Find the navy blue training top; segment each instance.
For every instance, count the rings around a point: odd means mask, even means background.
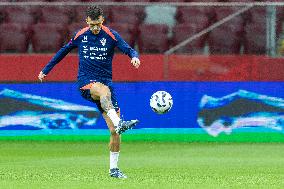
[[[114,52],[115,47],[118,47],[123,53],[128,55],[130,58],[137,57],[138,59],[138,53],[127,44],[116,31],[102,25],[102,28],[98,34],[93,34],[89,27],[84,28],[78,31],[75,35],[70,41],[70,42],[61,48],[44,68],[42,72],[47,75],[51,71],[53,67],[57,64],[74,48],[78,48],[79,59],[78,80],[79,87],[82,87],[92,82],[98,78],[106,80],[111,82],[112,78],[112,63]]]

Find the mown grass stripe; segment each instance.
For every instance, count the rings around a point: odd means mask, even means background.
[[[284,135],[281,133],[266,133],[260,132],[262,133],[234,133],[230,135],[222,134],[217,137],[213,137],[206,134],[127,134],[122,136],[122,141],[145,141],[168,142],[280,142],[284,142]],[[42,141],[109,141],[109,135],[34,135],[32,136],[0,136],[0,140],[21,140]]]

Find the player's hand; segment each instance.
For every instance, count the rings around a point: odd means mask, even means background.
[[[43,80],[46,76],[42,71],[41,71],[38,76],[38,78],[42,83]]]
[[[140,65],[140,61],[137,57],[133,57],[131,60],[131,64],[136,68],[138,68]]]

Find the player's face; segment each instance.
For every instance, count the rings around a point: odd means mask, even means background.
[[[101,15],[97,20],[93,20],[89,17],[87,17],[86,21],[89,26],[90,30],[95,34],[98,34],[100,32],[104,19]]]

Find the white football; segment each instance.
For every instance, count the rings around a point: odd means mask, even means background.
[[[150,106],[154,112],[158,113],[159,114],[163,114],[169,112],[173,105],[173,101],[172,97],[168,92],[164,91],[157,91],[151,96],[150,101]]]

